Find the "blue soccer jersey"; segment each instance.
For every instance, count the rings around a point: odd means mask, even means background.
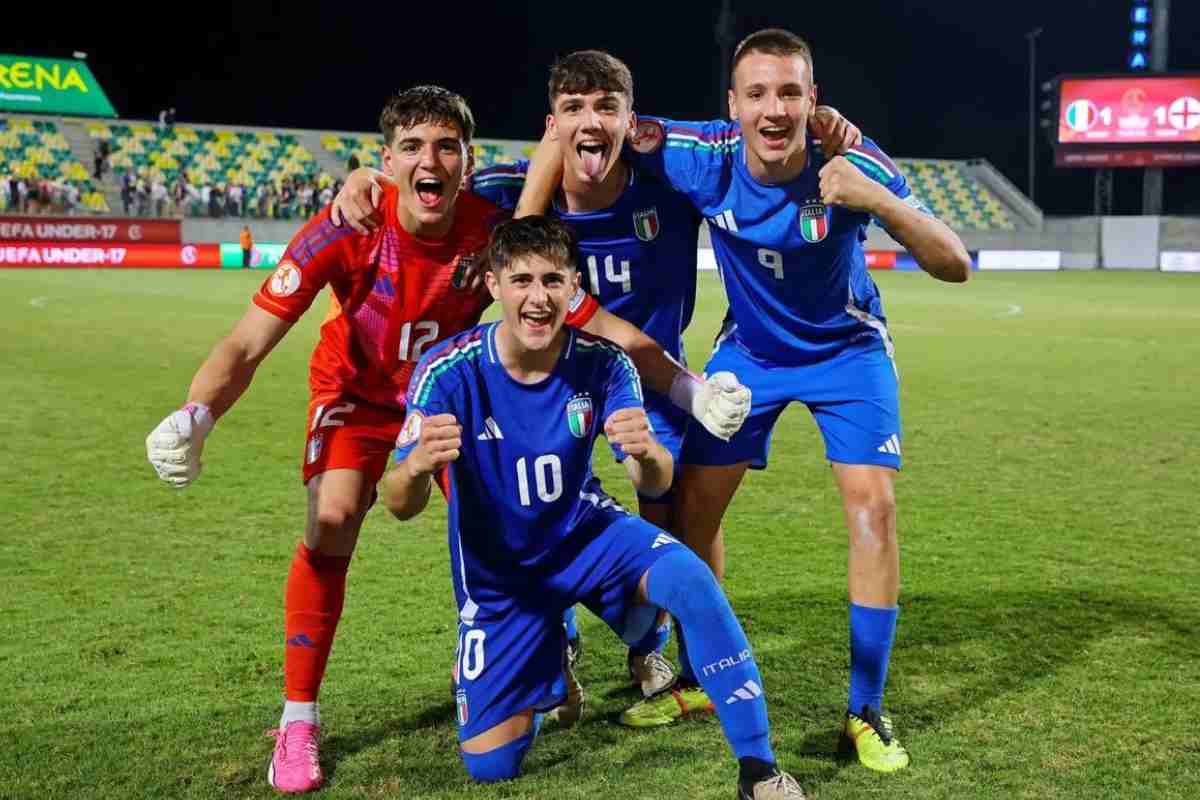
[[[807,167],[797,178],[780,185],[759,183],[748,170],[738,122],[681,122],[642,116],[631,147],[634,163],[661,176],[686,196],[708,221],[714,249],[737,328],[732,335],[752,355],[782,365],[814,363],[836,354],[850,342],[872,336],[886,338],[883,309],[878,289],[868,273],[863,246],[870,214],[821,203],[818,172],[826,162],[818,144],[809,139]],[[848,153],[846,159],[897,196],[920,208],[899,169],[872,141],[868,140]]]
[[[556,204],[552,212],[573,227],[579,241],[579,269],[582,285],[609,311],[641,329],[675,358],[683,360],[681,337],[690,322],[695,304],[698,236],[701,218],[690,202],[652,174],[630,168],[627,186],[614,205],[597,211],[570,213]],[[504,209],[515,208],[524,182],[528,161],[482,169],[472,178],[472,190]]]
[[[495,337],[499,322],[477,327],[432,348],[422,358],[408,388],[408,419],[399,439],[395,458],[402,461],[417,443],[421,418],[452,413],[462,427],[461,456],[450,465],[449,528],[452,549],[463,561],[465,570],[496,586],[525,579],[531,571],[553,560],[573,532],[585,529],[591,517],[616,506],[591,472],[592,447],[606,419],[617,410],[643,406],[640,379],[629,357],[614,343],[567,328],[563,350],[553,374],[534,386],[515,381],[498,359]],[[460,609],[467,598],[459,597]]]

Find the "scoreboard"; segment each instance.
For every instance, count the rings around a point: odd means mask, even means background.
[[[1200,75],[1170,75],[1153,76],[1067,77],[1060,81],[1056,160],[1059,165],[1095,167],[1200,166]]]

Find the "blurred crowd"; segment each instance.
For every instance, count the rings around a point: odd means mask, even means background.
[[[322,187],[315,179],[287,178],[277,182],[263,182],[249,187],[237,183],[193,184],[182,174],[169,183],[159,176],[137,176],[127,172],[121,177],[120,190],[122,211],[126,216],[240,218],[277,219],[283,220],[306,219],[316,213],[319,208],[330,203],[340,187],[340,181],[326,181]]]
[[[17,214],[74,214],[83,212],[81,201],[82,194],[80,188],[73,183],[46,179],[33,179],[0,174],[0,213]]]

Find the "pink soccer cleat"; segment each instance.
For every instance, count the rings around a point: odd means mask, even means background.
[[[318,789],[323,784],[323,773],[319,764],[317,740],[320,726],[304,721],[292,721],[282,728],[267,733],[275,738],[276,743],[268,773],[268,780],[271,786],[283,793],[303,793]]]

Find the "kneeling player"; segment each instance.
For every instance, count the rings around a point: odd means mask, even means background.
[[[432,474],[449,464],[451,564],[460,624],[457,700],[461,754],[470,776],[482,782],[515,778],[537,731],[538,713],[563,701],[563,609],[582,601],[627,641],[637,641],[653,623],[656,606],[671,612],[688,635],[690,656],[705,690],[714,698],[726,736],[739,762],[739,798],[803,798],[799,784],[774,764],[761,677],[745,636],[711,571],[696,555],[661,530],[622,510],[590,473],[593,440],[603,430],[640,494],[659,496],[671,483],[673,460],[648,429],[638,374],[626,354],[612,343],[563,328],[567,304],[577,284],[572,233],[560,221],[532,216],[498,226],[489,245],[488,288],[502,306],[502,321],[477,327],[430,350],[422,359],[408,389],[409,416],[398,440],[397,465],[383,478],[382,495],[389,509],[402,520],[420,512],[429,500]]]

